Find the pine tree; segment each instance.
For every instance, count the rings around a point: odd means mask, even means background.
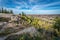
[[[2,14],[3,12],[3,7],[2,9]]]

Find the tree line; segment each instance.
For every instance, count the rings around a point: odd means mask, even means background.
[[[12,14],[13,14],[13,11],[11,10],[9,10],[1,8],[0,11],[0,13]]]

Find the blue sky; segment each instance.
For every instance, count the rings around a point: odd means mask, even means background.
[[[60,14],[60,0],[0,0],[0,8],[2,8],[2,7],[6,9],[13,10],[15,14],[21,13],[22,11],[26,13],[27,14]]]

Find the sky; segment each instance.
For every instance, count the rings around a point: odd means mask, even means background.
[[[14,10],[12,11],[16,14],[22,13],[20,12],[25,12],[27,14],[60,14],[60,0],[0,0],[0,8],[3,8],[9,10]]]

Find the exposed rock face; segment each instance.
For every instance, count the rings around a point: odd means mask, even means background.
[[[7,27],[15,27],[17,25],[14,23],[9,23],[8,22]]]
[[[0,13],[0,18],[3,17],[3,18],[7,18],[12,19],[9,21],[17,21],[18,20],[18,16],[20,15],[10,14],[6,14],[2,13],[4,14]]]
[[[8,34],[10,35],[6,36],[6,40],[7,39],[13,38],[13,36],[18,35],[24,34],[25,32],[25,34],[28,33],[32,35],[38,35],[38,31],[33,27],[28,27],[30,28],[27,28],[16,33]]]
[[[18,26],[16,25],[17,23],[15,21],[18,21],[18,15],[14,15],[14,14],[2,14],[2,13],[0,13],[0,18],[3,18],[2,20],[4,20],[6,18],[7,19],[9,18],[9,21],[8,22],[5,22],[5,21],[2,22],[0,21],[0,32],[4,31],[5,29],[7,29],[7,28],[19,29],[17,28]],[[20,25],[19,28],[20,28]],[[17,27],[16,27],[17,26]]]
[[[8,14],[0,13],[0,17],[10,18],[13,14]]]

